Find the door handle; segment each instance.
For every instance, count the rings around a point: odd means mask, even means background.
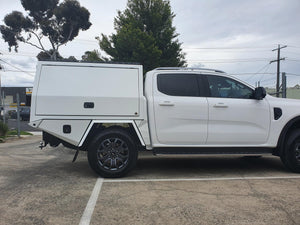
[[[217,103],[212,107],[219,108],[229,108],[227,107],[229,106],[224,103]]]
[[[160,102],[159,105],[162,106],[174,106],[174,103],[170,101],[162,101],[164,102]]]

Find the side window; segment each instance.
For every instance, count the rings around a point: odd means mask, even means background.
[[[195,97],[199,96],[199,89],[198,85],[197,76],[194,74],[160,74],[157,76],[157,80],[158,90],[163,93],[167,95],[176,96],[193,96]]]
[[[220,76],[215,76],[207,75],[209,86],[211,97],[226,98],[235,98],[252,99],[253,97],[253,90],[245,85],[239,82],[232,79]]]

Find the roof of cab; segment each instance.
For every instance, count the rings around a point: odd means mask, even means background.
[[[198,71],[211,72],[222,73],[226,73],[223,71],[214,69],[202,68],[185,67],[160,67],[153,70],[163,70],[180,71]]]

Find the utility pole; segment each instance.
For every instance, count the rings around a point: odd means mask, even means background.
[[[277,75],[276,90],[276,97],[279,97],[280,86],[279,81],[280,83],[280,62],[281,60],[285,60],[285,58],[280,58],[280,49],[288,47],[287,46],[287,45],[280,47],[282,46],[278,45],[278,48],[272,50],[272,51],[276,51],[277,49],[277,60],[274,60],[270,61],[270,64],[274,62],[277,62]]]
[[[20,139],[20,100],[19,93],[16,94],[17,100],[17,134]]]
[[[3,107],[2,104],[2,91],[1,76],[1,72],[3,69],[2,65],[0,63],[0,104],[1,106],[0,107]],[[1,112],[1,108],[0,109],[0,114]],[[2,55],[1,51],[0,54],[1,55]]]
[[[1,70],[3,69],[1,63],[0,66],[0,117],[3,111],[3,123],[5,123],[5,116],[4,107],[4,103],[3,98],[4,100],[4,93],[2,97],[2,92],[1,77]],[[1,52],[0,55],[2,54]]]
[[[286,98],[287,94],[287,89],[286,78],[286,74],[284,71],[282,74],[282,98]]]
[[[2,97],[2,92],[1,79],[1,74],[2,66],[0,63],[0,105],[2,102],[2,98],[1,95]],[[0,54],[1,54],[1,53],[0,52]],[[1,104],[1,106],[2,106],[2,105]]]

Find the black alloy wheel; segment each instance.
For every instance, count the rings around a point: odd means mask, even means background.
[[[283,150],[281,155],[281,159],[286,168],[292,171],[293,172],[300,173],[300,129],[295,129],[297,130],[292,131],[289,136],[286,142]]]
[[[88,160],[91,168],[98,174],[102,177],[108,178],[112,178],[121,177],[127,174],[135,166],[137,159],[138,153],[136,144],[133,139],[130,135],[125,129],[119,128],[109,128],[96,135],[93,141],[88,148]]]
[[[119,138],[107,138],[109,139],[104,139],[100,144],[97,150],[97,156],[98,162],[100,166],[107,170],[114,171],[122,170],[128,163],[129,157],[129,150],[128,146],[125,141]]]

